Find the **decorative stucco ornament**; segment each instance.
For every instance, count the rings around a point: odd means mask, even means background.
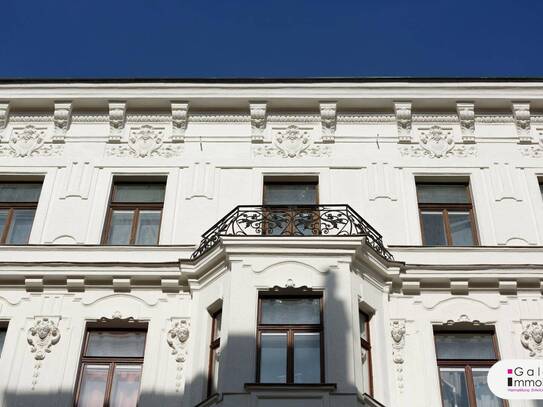
[[[17,129],[13,131],[9,140],[9,145],[16,157],[27,157],[32,155],[40,149],[44,145],[45,129],[39,129],[32,125],[28,125],[22,129]]]
[[[329,156],[331,151],[329,146],[325,146],[321,144],[315,144],[310,135],[311,128],[307,128],[291,125],[285,128],[274,129],[273,132],[271,144],[265,143],[254,148],[254,154],[268,157],[272,157],[276,156],[284,158],[293,158],[310,156],[314,157]]]
[[[450,130],[437,126],[432,126],[431,128],[422,130],[421,132],[420,143],[421,147],[428,152],[431,157],[440,158],[446,156],[455,146]]]
[[[34,389],[37,383],[42,362],[45,358],[46,354],[51,352],[52,347],[60,341],[60,334],[57,323],[46,317],[42,318],[37,318],[29,329],[27,335],[27,340],[34,355],[35,362],[32,385],[32,389]]]
[[[167,335],[167,342],[172,350],[172,355],[175,355],[175,359],[177,363],[176,388],[176,392],[179,392],[181,386],[183,374],[183,369],[187,356],[186,346],[190,335],[189,324],[188,320],[179,320],[177,321],[172,321],[172,326]]]
[[[524,348],[525,348],[530,352],[529,355],[531,357],[539,357],[543,356],[543,322],[532,321],[526,324],[521,334],[521,342]]]
[[[403,378],[403,366],[402,366],[404,362],[403,349],[405,345],[405,333],[406,335],[405,320],[392,320],[391,323],[391,329],[393,362],[396,364],[396,375],[398,388],[401,393],[404,387]]]
[[[145,157],[149,156],[163,145],[163,131],[155,128],[149,125],[145,125],[141,127],[132,130],[128,139],[128,145],[138,157]]]

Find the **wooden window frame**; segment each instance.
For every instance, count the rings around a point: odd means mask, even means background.
[[[469,182],[432,182],[420,181],[416,183],[419,220],[423,245],[427,245],[424,233],[424,226],[422,212],[426,212],[441,213],[443,217],[443,221],[446,241],[446,245],[440,246],[438,247],[454,247],[452,239],[452,236],[449,219],[448,215],[449,211],[459,211],[468,212],[469,214],[471,229],[473,240],[473,246],[479,246],[479,240],[476,220],[471,191],[471,187]],[[446,186],[461,185],[466,188],[467,203],[421,203],[418,199],[418,189],[419,185],[440,185],[446,187]]]
[[[360,336],[360,345],[362,350],[366,351],[368,365],[369,379],[369,395],[373,397],[374,392],[373,373],[372,359],[371,344],[371,334],[370,325],[371,315],[359,309],[359,317],[364,314],[365,318],[365,329],[367,333],[367,340],[366,340]]]
[[[20,209],[33,209],[35,215],[39,201],[39,196],[38,200],[34,202],[0,202],[0,210],[8,210],[8,215],[6,221],[4,225],[3,230],[0,230],[0,244],[5,245],[12,245],[6,242],[8,233],[12,223],[14,211]],[[12,180],[10,181],[4,181],[0,182],[2,184],[38,184],[43,188],[43,181],[22,181]],[[41,197],[41,188],[40,190],[40,195]]]
[[[154,184],[159,184],[164,185],[164,191],[166,187],[166,181],[162,182],[152,181],[154,182],[145,182],[144,180],[126,181],[114,181],[111,188],[105,224],[102,235],[102,244],[105,245],[117,246],[130,245],[136,245],[135,241],[138,227],[139,217],[140,211],[151,210],[160,211],[160,215],[159,226],[157,236],[157,242],[153,245],[158,245],[160,241],[160,234],[162,223],[164,199],[160,202],[147,203],[137,202],[114,202],[113,200],[115,196],[117,186],[121,185]],[[125,244],[111,244],[108,242],[111,229],[111,224],[114,210],[119,210],[134,211],[131,228],[129,242]]]
[[[222,329],[222,309],[220,309],[211,314],[212,322],[210,339],[209,352],[208,378],[207,385],[207,397],[210,397],[212,394],[213,382],[215,378],[213,370],[214,365],[213,360],[215,354],[220,348],[221,336],[215,338],[216,329],[216,325],[219,315],[221,319],[221,331]]]
[[[320,337],[320,382],[310,384],[325,384],[324,341],[323,304],[323,297],[322,293],[285,293],[283,294],[271,292],[261,292],[258,299],[257,344],[256,383],[263,384],[271,384],[269,383],[261,383],[260,378],[261,356],[261,334],[270,332],[275,333],[287,333],[287,352],[286,383],[271,383],[274,385],[296,385],[301,383],[294,383],[294,334],[299,332],[306,333],[319,333]],[[319,298],[320,308],[320,324],[264,324],[261,322],[262,318],[262,299],[315,299]]]
[[[144,356],[146,351],[148,327],[146,323],[142,323],[133,321],[121,320],[119,322],[112,320],[107,320],[107,322],[94,322],[87,323],[85,330],[83,343],[78,366],[78,372],[76,380],[76,385],[74,407],[78,407],[83,375],[83,367],[87,364],[96,364],[108,366],[108,374],[104,396],[104,400],[103,407],[109,406],[111,394],[113,376],[116,364],[141,366],[143,371]],[[86,356],[89,337],[91,332],[143,332],[145,335],[144,348],[141,357],[109,357]]]
[[[479,368],[489,368],[500,360],[499,349],[495,332],[495,330],[434,330],[434,344],[438,371],[440,395],[443,404],[443,400],[440,369],[443,367],[456,368],[464,368],[466,382],[466,386],[470,407],[477,407],[475,389],[472,371],[472,367]],[[440,335],[446,335],[448,334],[462,334],[485,335],[491,335],[495,359],[439,359],[438,354],[436,337]],[[508,404],[506,400],[500,399],[502,402],[502,407],[508,407]]]
[[[319,205],[319,185],[318,180],[311,180],[305,181],[297,179],[290,181],[286,178],[281,178],[279,179],[264,179],[262,201],[264,207],[273,207],[273,210],[282,211],[286,213],[291,213],[290,217],[294,218],[299,209],[304,208],[304,204],[296,205],[298,204],[284,205],[271,205],[266,204],[266,200],[268,193],[267,186],[271,184],[288,185],[315,185],[315,192],[316,198],[315,203],[309,205]],[[294,225],[292,222],[288,228],[280,236],[290,236],[295,234]],[[266,235],[267,226],[265,222],[263,223],[262,234]],[[314,211],[308,211],[308,213],[314,213]],[[318,226],[320,231],[320,223]]]

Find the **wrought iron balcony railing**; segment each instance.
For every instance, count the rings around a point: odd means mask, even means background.
[[[337,205],[269,206],[256,206],[242,205],[235,208],[202,235],[202,240],[199,246],[192,255],[190,259],[196,259],[215,246],[219,241],[221,236],[365,236],[368,244],[379,254],[387,260],[393,260],[393,256],[384,246],[381,235],[355,211],[348,205]]]

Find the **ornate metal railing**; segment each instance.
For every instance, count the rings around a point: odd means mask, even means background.
[[[318,205],[286,206],[282,205],[258,206],[241,205],[235,208],[202,235],[202,240],[199,246],[192,255],[190,259],[196,259],[215,246],[219,241],[221,236],[365,236],[368,244],[379,254],[387,260],[393,260],[393,257],[383,244],[381,235],[355,211],[348,205]]]

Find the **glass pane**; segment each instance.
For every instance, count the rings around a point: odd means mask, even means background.
[[[115,332],[109,332],[93,331],[89,333],[86,356],[101,357],[143,357],[144,351],[146,333],[142,332],[125,332],[121,331]]]
[[[287,349],[287,333],[261,333],[260,376],[260,383],[286,383]]]
[[[114,210],[111,219],[109,235],[108,244],[129,244],[131,234],[134,211],[130,210]]]
[[[161,211],[155,211],[141,210],[139,213],[138,226],[136,234],[136,244],[141,245],[145,245],[158,244],[160,224],[161,218]]]
[[[262,324],[320,324],[320,298],[285,299],[272,298],[268,299],[262,299]]]
[[[543,200],[543,183],[540,183],[539,185],[542,198]]]
[[[444,223],[442,212],[433,212],[423,211],[422,213],[421,211],[424,244],[431,246],[440,246],[447,245]]]
[[[368,320],[366,314],[362,312],[359,312],[359,319],[360,337],[365,340],[369,342],[367,328],[367,324]]]
[[[469,203],[469,200],[466,185],[442,184],[441,185],[423,184],[417,184],[417,194],[419,203]]]
[[[7,329],[3,328],[1,329],[0,330],[0,356],[1,356],[4,343]]]
[[[443,407],[470,407],[467,390],[465,373],[463,368],[440,368],[441,388],[441,393],[443,401]]]
[[[114,191],[113,202],[122,202],[145,203],[162,203],[164,200],[165,184],[157,183],[135,183],[131,184],[115,184]]]
[[[455,212],[449,211],[448,214],[452,238],[452,244],[456,246],[472,246],[474,243],[471,223],[470,212]]]
[[[6,209],[4,210],[0,210],[0,236],[2,236],[7,219],[9,211]]]
[[[27,244],[29,239],[35,212],[35,210],[31,209],[26,209],[22,210],[14,210],[12,219],[9,231],[6,239],[6,243],[11,244]]]
[[[363,372],[364,392],[371,395],[371,383],[370,360],[370,354],[368,350],[362,347],[361,352],[362,366]]]
[[[294,383],[320,383],[321,379],[320,374],[320,333],[294,333]]]
[[[110,407],[136,407],[138,401],[141,376],[141,365],[116,365],[112,383]]]
[[[317,204],[317,184],[311,183],[306,184],[300,183],[270,183],[265,184],[264,205],[299,205],[308,204],[310,205]]]
[[[81,381],[79,397],[77,405],[79,407],[102,407],[104,402],[109,366],[107,365],[84,365]]]
[[[473,379],[474,383],[475,392],[477,403],[477,407],[503,407],[502,401],[491,392],[487,384],[487,377],[489,368],[472,368]]]
[[[42,184],[40,183],[0,183],[0,202],[38,202],[41,190]]]
[[[495,359],[496,357],[494,350],[492,334],[462,333],[440,333],[435,336],[438,359]]]
[[[213,324],[214,330],[213,335],[213,339],[217,339],[220,338],[221,333],[222,321],[222,312],[217,313],[213,319],[214,319],[214,326]]]

